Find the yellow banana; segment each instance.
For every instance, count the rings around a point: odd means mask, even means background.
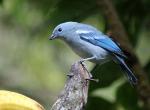
[[[44,110],[44,108],[37,102],[32,99],[25,96],[21,94],[14,92],[4,90],[0,90],[0,110]]]

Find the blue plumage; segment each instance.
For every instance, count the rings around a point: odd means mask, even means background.
[[[125,62],[124,59],[116,55],[115,56],[115,57],[123,70],[127,73],[127,77],[131,84],[136,84],[137,83],[137,79],[133,73],[129,68]]]
[[[93,43],[92,44],[100,47],[106,50],[112,54],[112,55],[119,64],[123,70],[127,73],[127,77],[131,84],[135,84],[137,83],[137,79],[134,75],[133,73],[129,68],[125,62],[125,59],[126,57],[118,45],[107,36],[106,35],[102,35],[100,36],[105,36],[105,37],[89,36],[91,34],[82,34],[80,35],[81,39],[82,39],[89,42],[89,43]]]
[[[125,58],[127,58],[117,44],[113,41],[108,36],[101,34],[97,35],[97,33],[95,37],[95,35],[90,33],[85,33],[87,34],[80,34],[81,39],[85,40],[95,45],[99,46],[104,49],[110,52],[110,53],[114,53],[119,56]],[[104,37],[99,37],[102,36]]]
[[[95,28],[89,25],[75,22],[64,22],[66,23],[62,23],[55,27],[55,28],[50,38],[48,39],[54,39],[58,38],[66,42],[73,50],[76,53],[81,57],[82,57],[81,61],[90,61],[94,63],[102,64],[112,59],[113,60],[117,61],[123,70],[127,73],[126,75],[128,78],[131,84],[135,84],[137,83],[137,79],[136,78],[125,62],[126,56],[123,52],[119,46],[119,45],[106,35],[105,35],[101,32]]]

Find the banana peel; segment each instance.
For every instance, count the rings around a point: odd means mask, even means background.
[[[5,90],[0,90],[0,110],[45,110],[39,103],[28,97],[18,93]]]

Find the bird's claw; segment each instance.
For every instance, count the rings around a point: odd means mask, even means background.
[[[88,78],[85,80],[93,81],[98,83],[99,81],[99,79]]]
[[[73,77],[75,75],[71,74],[67,74],[68,77]]]
[[[99,81],[96,79],[91,78],[93,77],[91,73],[87,70],[87,65],[86,67],[85,60],[84,59],[80,59],[78,62],[82,65],[83,69],[86,70],[87,74],[88,72],[88,77],[90,77],[85,79],[87,80],[89,80],[97,82]]]
[[[84,62],[83,58],[82,60],[81,58],[78,62],[81,64],[85,63]]]

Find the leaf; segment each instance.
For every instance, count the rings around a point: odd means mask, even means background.
[[[122,105],[126,110],[141,110],[138,104],[138,95],[136,91],[135,92],[135,88],[133,88],[130,84],[126,83],[124,85],[119,88],[116,94],[117,95],[116,99],[117,97],[117,103]]]
[[[124,81],[122,78],[114,82],[108,87],[102,88],[95,90],[92,92],[92,96],[95,96],[100,97],[112,103],[115,103],[116,101],[116,92],[119,86],[120,87],[124,82]]]
[[[43,1],[39,0],[30,0],[32,1],[29,0],[29,4],[30,3],[32,7],[35,6],[36,6],[36,8],[40,10],[45,14],[47,14],[52,11],[54,7],[57,3],[59,0],[41,0]]]
[[[0,0],[0,4],[4,3],[3,2],[3,0]]]
[[[95,2],[90,0],[81,0],[83,1],[79,0],[60,0],[57,4],[55,9],[54,10],[50,15],[50,19],[49,17],[51,24],[51,25],[55,25],[61,22],[73,20],[76,21],[80,21],[84,19],[88,16],[92,14],[94,14],[94,13],[96,10]]]
[[[146,15],[146,8],[144,8],[145,6],[144,2],[141,0],[120,0],[122,1],[115,0],[116,8],[119,16],[122,22],[123,23],[126,30],[129,36],[129,38],[133,46],[136,46],[136,44],[139,38],[139,33],[141,29],[142,25]]]
[[[149,63],[144,67],[145,71],[149,74],[146,74],[148,77],[150,81],[150,60]]]
[[[92,82],[90,84],[90,91],[92,91],[98,88],[103,88],[111,85],[113,82],[114,81],[119,78],[120,78],[121,74],[123,76],[122,72],[123,73],[118,65],[113,62],[108,62],[108,63],[101,65],[96,65],[92,71],[90,72],[93,74],[94,78],[99,79],[99,82],[98,83]]]
[[[150,59],[150,50],[149,45],[150,37],[146,37],[149,36],[150,36],[150,32],[145,30],[146,31],[143,30],[140,36],[141,36],[138,42],[137,43],[136,52],[142,65],[145,66],[148,62]]]
[[[95,97],[91,97],[90,95],[89,99],[90,99],[87,104],[86,110],[115,110],[115,108],[114,104],[107,101],[101,98]]]

